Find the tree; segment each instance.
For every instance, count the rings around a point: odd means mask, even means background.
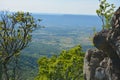
[[[100,9],[96,10],[97,15],[98,15],[102,22],[102,25],[103,29],[107,29],[111,28],[111,23],[110,22],[114,12],[114,8],[115,8],[114,4],[110,4],[105,1],[107,0],[99,0],[100,2],[99,8]]]
[[[70,48],[72,49],[65,51],[67,50],[62,51],[59,56],[57,56],[53,55],[51,58],[43,57],[38,60],[39,70],[38,76],[34,79],[37,80],[83,80],[83,63],[84,53],[82,51],[81,46],[77,46],[73,48]]]
[[[36,29],[39,25],[40,19],[36,20],[33,17],[29,12],[23,13],[25,12],[18,12],[14,13],[6,12],[2,12],[0,16],[1,17],[0,20],[0,60],[2,67],[2,76],[1,80],[9,80],[9,76],[7,70],[8,72],[7,65],[11,60],[13,58],[20,54],[20,51],[24,49],[28,44],[31,40],[32,36],[32,31]]]

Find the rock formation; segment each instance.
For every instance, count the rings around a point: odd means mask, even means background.
[[[86,52],[84,60],[84,71],[83,69],[84,75],[84,80],[120,80],[120,7],[119,7],[114,14],[112,19],[111,22],[112,29],[103,30],[99,32],[94,36],[93,40],[94,46],[97,48],[95,49],[90,49]]]

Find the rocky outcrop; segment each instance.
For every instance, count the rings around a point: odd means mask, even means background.
[[[112,22],[111,26],[112,24],[112,29],[103,30],[99,32],[94,36],[93,40],[94,46],[97,48],[95,49],[90,49],[86,52],[84,60],[84,71],[83,69],[84,75],[84,80],[120,80],[120,7],[115,13],[112,19],[111,24]]]

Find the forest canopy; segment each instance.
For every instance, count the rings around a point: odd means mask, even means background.
[[[60,54],[59,56],[54,55],[50,58],[44,57],[42,57],[38,60],[39,70],[37,77],[36,76],[35,80],[83,80],[83,64],[84,52],[82,52],[82,49],[80,45],[75,47],[74,47],[69,50],[63,50]]]

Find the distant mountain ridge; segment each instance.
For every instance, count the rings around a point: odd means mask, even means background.
[[[49,25],[56,26],[60,26],[64,24],[77,26],[80,25],[78,26],[82,25],[80,26],[86,26],[86,25],[90,27],[91,25],[91,27],[96,26],[97,28],[100,24],[101,25],[99,17],[92,15],[74,15],[66,14],[60,15],[54,14],[56,15],[52,14],[53,15],[49,14],[34,14],[32,15],[36,18],[38,18],[42,19],[42,20],[41,24],[47,26],[51,26]]]

